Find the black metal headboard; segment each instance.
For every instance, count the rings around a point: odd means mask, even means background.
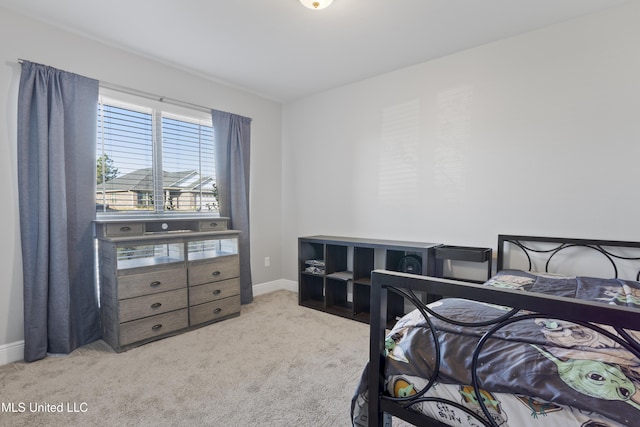
[[[549,267],[552,259],[557,258],[561,252],[566,253],[569,248],[579,248],[593,251],[595,256],[605,259],[605,263],[613,267],[608,277],[619,278],[621,270],[625,268],[625,273],[632,270],[633,274],[627,273],[625,277],[620,277],[632,280],[640,281],[640,242],[584,239],[528,236],[517,235],[498,235],[497,272],[508,267],[507,256],[513,248],[519,249],[526,265],[528,262],[528,270],[534,270],[534,259],[545,266],[540,271],[551,273]]]

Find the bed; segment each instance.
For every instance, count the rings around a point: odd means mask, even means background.
[[[588,427],[640,425],[640,343],[640,251],[640,242],[634,242],[499,235],[498,240],[497,274],[485,283],[479,284],[379,270],[372,272],[370,336],[370,360],[355,391],[351,404],[352,425],[357,426],[390,426],[394,420],[420,426],[573,426]],[[401,318],[389,331],[386,304],[388,292],[399,293],[416,308]]]

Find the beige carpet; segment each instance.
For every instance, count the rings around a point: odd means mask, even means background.
[[[18,362],[0,367],[0,426],[106,426],[129,425],[154,426],[350,426],[350,400],[368,357],[368,325],[298,306],[296,294],[285,290],[256,297],[253,303],[242,307],[241,316],[117,354],[101,341],[80,349],[68,356],[54,356],[29,364]],[[63,413],[49,412],[62,405]]]

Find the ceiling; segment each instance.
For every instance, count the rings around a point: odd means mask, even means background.
[[[307,9],[297,0],[119,0],[100,1],[79,0],[0,0],[0,6],[24,14],[70,31],[180,68],[279,102],[286,102],[319,92],[567,20],[624,2],[629,0],[335,0],[329,8],[317,11]]]

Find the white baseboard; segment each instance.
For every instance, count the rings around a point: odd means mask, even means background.
[[[0,345],[0,365],[4,365],[10,363],[23,360],[24,358],[24,341],[18,341],[16,342]]]
[[[264,294],[276,291],[281,289],[296,292],[298,292],[298,283],[294,281],[290,280],[283,279],[279,279],[274,281],[258,284],[253,286],[253,295],[255,296]]]

